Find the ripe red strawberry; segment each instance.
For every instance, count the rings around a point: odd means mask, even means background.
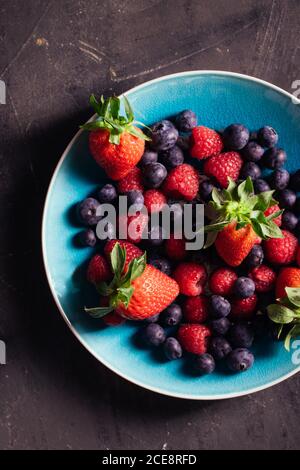
[[[204,286],[207,280],[207,273],[205,267],[196,263],[192,262],[185,262],[178,265],[173,274],[174,279],[176,280],[179,286],[180,293],[189,296],[195,296],[200,295],[203,291]]]
[[[226,296],[232,294],[233,290],[234,284],[238,277],[236,273],[232,269],[228,268],[219,268],[213,272],[210,278],[209,283],[209,287],[212,293],[217,295]]]
[[[263,242],[264,248],[265,257],[267,261],[273,264],[281,265],[285,265],[289,264],[295,260],[298,243],[297,238],[290,232],[286,230],[282,230],[283,238],[277,239],[268,239]]]
[[[270,207],[264,212],[265,216],[268,216],[275,213],[280,211],[281,210],[279,206],[277,204]],[[282,215],[280,215],[274,219],[273,220],[273,221],[276,225],[280,227],[282,223]]]
[[[265,265],[261,265],[252,269],[249,274],[249,277],[254,281],[255,285],[256,291],[262,293],[271,291],[274,286],[276,278],[276,274],[275,273],[271,268]]]
[[[244,299],[240,299],[236,298],[232,299],[231,306],[230,318],[236,320],[247,320],[252,318],[255,312],[255,311],[257,304],[257,298],[256,294],[253,294],[253,295],[249,297]]]
[[[97,254],[93,256],[88,265],[87,272],[87,278],[89,282],[93,284],[97,284],[104,281],[110,281],[112,278],[112,273],[109,265],[105,258],[101,255]]]
[[[150,189],[144,192],[144,204],[148,211],[148,213],[151,213],[160,212],[163,208],[167,201],[165,195],[160,191],[156,189]]]
[[[276,298],[281,298],[286,296],[286,293],[285,288],[288,287],[300,288],[300,269],[298,268],[289,267],[281,269],[276,282]]]
[[[162,190],[167,197],[175,199],[184,199],[188,201],[192,200],[196,197],[199,187],[199,173],[195,168],[188,164],[183,164],[174,168],[170,171],[163,184]]]
[[[215,246],[218,253],[224,260],[228,265],[234,267],[239,266],[249,253],[256,242],[256,238],[257,236],[253,229],[251,225],[247,225],[239,230],[236,229],[236,223],[233,222],[218,233],[215,243]]]
[[[131,243],[127,241],[121,240],[108,240],[104,248],[104,253],[106,257],[110,264],[110,256],[113,249],[117,242],[120,246],[126,250],[126,257],[124,269],[124,273],[126,271],[129,264],[133,259],[138,258],[142,256],[144,252],[138,247]]]
[[[201,296],[189,297],[184,301],[183,308],[184,320],[188,323],[203,323],[207,321],[208,317],[208,298],[202,295]]]
[[[228,152],[222,153],[207,160],[204,164],[204,172],[207,176],[215,178],[220,185],[224,188],[226,188],[229,182],[228,178],[230,178],[234,181],[237,181],[243,163],[239,153],[231,151],[233,152]]]
[[[102,96],[99,103],[93,94],[90,98],[90,102],[98,116],[97,120],[86,124],[82,127],[87,130],[91,131],[89,135],[89,147],[92,155],[96,161],[106,172],[109,177],[114,180],[118,180],[126,176],[129,172],[140,160],[144,152],[145,144],[144,140],[148,140],[141,130],[134,126],[134,118],[132,110],[127,99],[124,97],[126,116],[121,116],[119,112],[120,106],[120,99],[116,97],[112,97],[105,100]]]
[[[182,324],[179,328],[177,335],[178,340],[184,350],[191,353],[199,355],[203,354],[207,351],[209,338],[211,336],[211,332],[209,328],[205,325],[193,324]]]
[[[134,190],[143,192],[144,190],[142,179],[142,174],[141,169],[137,167],[133,167],[126,176],[119,180],[117,184],[117,188],[119,193],[121,194],[125,194],[129,192],[130,191],[134,191]]]
[[[169,259],[177,261],[181,261],[185,258],[186,254],[186,250],[185,245],[186,243],[184,239],[175,239],[173,234],[171,234],[169,239],[166,240],[165,245],[165,250],[166,254]]]
[[[142,240],[143,232],[147,228],[148,220],[148,215],[142,212],[138,212],[136,215],[128,216],[121,216],[119,219],[119,226],[118,224],[119,232],[119,236],[127,238],[128,241],[134,243],[138,243]],[[122,232],[122,236],[120,234],[120,229]]]
[[[204,126],[197,126],[192,131],[191,142],[191,146],[190,153],[192,157],[199,159],[203,159],[220,154],[223,148],[223,144],[222,140],[220,136],[216,131],[211,129]]]

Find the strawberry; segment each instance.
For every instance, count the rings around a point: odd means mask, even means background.
[[[249,276],[254,282],[255,284],[255,288],[257,292],[263,293],[271,291],[274,286],[276,278],[276,275],[274,271],[269,267],[265,265],[261,265],[254,268],[250,271]]]
[[[298,243],[297,238],[290,232],[286,230],[282,230],[283,238],[279,239],[273,239],[265,240],[263,244],[264,246],[264,251],[266,260],[273,264],[281,265],[285,265],[289,264],[295,260]]]
[[[165,250],[166,254],[169,259],[177,261],[181,261],[185,258],[186,254],[186,250],[185,245],[186,243],[184,239],[175,239],[173,234],[171,234],[169,239],[166,240],[165,245]]]
[[[179,285],[180,293],[189,296],[196,296],[201,294],[204,286],[207,280],[207,273],[205,267],[196,263],[192,262],[185,262],[178,265],[173,274],[174,278]]]
[[[118,224],[119,231],[119,235],[122,238],[126,238],[130,242],[135,243],[139,243],[142,239],[144,231],[147,229],[148,219],[148,215],[142,212],[138,212],[134,215],[124,216],[119,217],[119,226]],[[122,235],[120,235],[120,230]]]
[[[247,298],[241,299],[236,298],[232,299],[231,303],[231,307],[230,318],[236,320],[247,320],[252,318],[254,314],[257,304],[257,298],[256,294],[253,294],[253,295]]]
[[[167,201],[165,195],[160,191],[156,189],[150,189],[144,192],[144,204],[148,211],[148,213],[151,213],[160,212],[163,208]]]
[[[125,194],[129,192],[130,191],[134,191],[134,190],[143,192],[144,190],[142,179],[142,174],[141,169],[137,167],[133,167],[126,176],[119,180],[117,184],[117,188],[119,193],[121,194]]]
[[[232,269],[228,268],[219,268],[212,273],[209,281],[209,285],[210,291],[214,294],[218,295],[225,296],[232,294],[233,290],[234,284],[238,277],[236,273]]]
[[[89,282],[96,285],[97,284],[104,281],[110,281],[112,278],[112,273],[109,265],[105,258],[101,255],[97,254],[93,256],[88,265],[87,272],[87,278]]]
[[[288,267],[282,269],[279,274],[276,283],[276,298],[282,298],[286,296],[286,293],[285,288],[288,287],[296,288],[300,288],[300,269],[298,268]]]
[[[211,332],[209,328],[205,325],[193,324],[182,324],[179,328],[177,335],[178,340],[184,350],[191,353],[199,355],[204,354],[207,350],[209,337],[211,336]]]
[[[196,197],[199,187],[199,176],[198,172],[195,168],[188,164],[181,164],[171,170],[167,176],[163,184],[162,189],[165,195],[170,198],[177,199],[184,199],[188,201],[192,201]]]
[[[231,151],[233,152],[228,152],[222,153],[207,160],[204,164],[204,172],[206,176],[213,177],[224,188],[226,188],[230,179],[237,181],[243,163],[239,153]]]
[[[277,204],[275,204],[267,209],[264,213],[265,216],[267,217],[277,212],[282,212],[280,208]],[[282,218],[281,213],[279,216],[273,219],[273,221],[276,225],[280,227],[282,223]]]
[[[115,181],[125,177],[130,171],[139,161],[144,153],[145,145],[144,141],[149,139],[141,130],[134,126],[134,116],[130,105],[126,97],[123,97],[126,116],[120,115],[120,99],[116,97],[112,97],[104,100],[103,95],[99,102],[93,94],[90,98],[90,103],[98,115],[96,121],[90,122],[81,127],[84,129],[90,131],[89,138],[89,145],[90,151],[95,160],[105,171],[108,176]]]
[[[208,318],[208,301],[207,297],[203,296],[187,297],[183,305],[183,310],[184,318],[187,323],[204,323]]]
[[[192,157],[199,159],[203,159],[220,154],[223,148],[223,143],[221,138],[219,134],[214,130],[208,128],[204,126],[197,126],[192,131],[191,142],[191,146],[190,153]]]
[[[218,233],[215,243],[215,246],[218,253],[227,264],[233,267],[240,265],[247,256],[256,242],[256,235],[251,225],[249,224],[237,230],[237,224],[233,222]]]
[[[110,256],[113,249],[117,242],[122,248],[126,249],[126,258],[124,268],[124,272],[126,271],[129,264],[132,260],[138,258],[142,256],[144,252],[139,248],[133,244],[127,241],[121,240],[108,240],[104,248],[104,253],[108,261],[110,262],[111,258]],[[108,279],[103,279],[106,280],[110,280]]]

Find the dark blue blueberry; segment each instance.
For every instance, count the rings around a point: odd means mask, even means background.
[[[158,225],[155,225],[151,227],[148,233],[148,236],[147,241],[149,245],[154,247],[157,246],[161,246],[163,243],[166,237],[165,236],[165,232],[162,227]]]
[[[210,298],[210,307],[213,318],[220,318],[228,316],[231,310],[231,306],[228,300],[223,297],[219,295],[212,295]]]
[[[286,188],[288,186],[290,178],[290,175],[288,171],[280,168],[275,170],[270,177],[270,184],[272,188],[273,189],[278,190],[282,190]]]
[[[205,354],[198,355],[195,359],[195,369],[202,374],[208,374],[212,373],[215,369],[215,361],[212,355],[211,355],[207,353],[203,353]]]
[[[182,318],[182,310],[179,304],[174,303],[170,305],[160,314],[161,322],[167,326],[174,326],[179,324]]]
[[[234,150],[240,150],[244,148],[247,144],[249,140],[249,131],[244,125],[240,124],[232,124],[224,130],[222,135],[225,146],[229,149]]]
[[[167,275],[170,276],[172,272],[172,268],[171,264],[169,260],[163,257],[161,257],[157,255],[150,255],[149,260],[148,258],[148,263],[152,265]]]
[[[291,175],[290,184],[290,188],[297,192],[299,192],[300,190],[300,169]]]
[[[259,130],[257,134],[257,139],[261,146],[269,148],[269,147],[273,147],[277,144],[278,140],[278,136],[277,132],[271,127],[269,126],[265,126],[260,129]]]
[[[148,323],[156,323],[158,322],[160,318],[160,314],[155,314],[157,315],[154,315],[145,319],[145,322]]]
[[[134,190],[130,191],[126,194],[127,196],[128,207],[133,206],[137,210],[141,210],[144,204],[144,197],[142,192],[138,190]]]
[[[214,335],[221,336],[226,335],[230,327],[231,323],[226,317],[224,317],[222,318],[216,319],[211,321],[210,323],[211,329]]]
[[[264,149],[257,142],[253,141],[249,141],[248,143],[243,149],[241,153],[245,160],[254,162],[258,162],[260,160],[264,153]]]
[[[256,267],[263,263],[264,255],[263,250],[261,246],[262,245],[257,244],[253,246],[253,247],[249,253],[245,260],[246,264],[250,267]]]
[[[143,172],[143,176],[145,185],[149,188],[158,188],[162,183],[166,177],[167,175],[167,171],[165,167],[165,166],[160,163],[156,162],[157,163],[151,163],[144,166],[142,170]]]
[[[115,201],[117,197],[117,192],[115,187],[111,184],[105,184],[98,192],[97,197],[100,203],[111,203]]]
[[[211,198],[212,191],[214,187],[212,183],[208,180],[205,180],[200,184],[199,189],[199,194],[202,200],[207,201],[209,201]]]
[[[247,348],[251,347],[254,339],[254,335],[253,328],[249,325],[246,323],[235,323],[230,329],[228,335],[228,341],[229,339],[231,345],[236,348]]]
[[[253,365],[254,361],[254,357],[253,355],[248,349],[244,348],[237,348],[232,351],[228,356],[226,361],[228,366],[232,371],[236,372],[240,372],[244,371],[248,369]]]
[[[172,147],[172,148],[161,153],[161,162],[167,167],[165,168],[171,169],[176,167],[180,165],[184,162],[184,155],[182,149],[178,146],[176,145]]]
[[[166,337],[164,329],[159,325],[156,323],[150,323],[150,324],[146,326],[143,332],[144,338],[146,342],[147,343],[151,345],[157,346],[161,344],[165,341]]]
[[[269,148],[264,154],[263,159],[262,157],[262,162],[267,168],[274,169],[281,168],[284,164],[287,158],[287,154],[286,153],[283,149],[277,148]]]
[[[185,152],[187,152],[188,151],[190,147],[190,143],[189,136],[179,136],[177,141],[176,144],[179,147]]]
[[[249,177],[253,180],[260,178],[261,174],[261,171],[259,166],[255,163],[250,161],[251,162],[246,162],[243,166],[240,173],[240,178],[245,179],[248,177]]]
[[[154,149],[158,151],[163,151],[168,149],[174,146],[178,138],[178,131],[173,124],[173,123],[168,120],[163,120],[158,122],[152,126],[152,130],[151,139],[152,139],[151,144]]]
[[[271,189],[269,185],[264,179],[259,178],[255,180],[254,180],[253,184],[254,184],[255,193],[260,193],[268,191]]]
[[[284,211],[282,215],[282,229],[284,229],[290,231],[294,231],[298,223],[298,219],[294,213],[289,211]]]
[[[89,226],[93,226],[97,224],[100,220],[101,216],[97,215],[97,211],[99,210],[100,206],[100,204],[96,199],[92,198],[87,198],[77,205],[77,213],[79,221],[85,225]]]
[[[221,336],[216,336],[211,338],[209,347],[209,351],[216,360],[220,360],[224,358],[230,353],[232,349],[229,342],[223,337]]]
[[[92,247],[95,246],[97,240],[96,237],[95,233],[92,229],[88,229],[84,231],[83,231],[79,234],[79,238],[80,242],[83,246],[88,246]]]
[[[184,132],[190,132],[193,128],[197,126],[197,117],[195,113],[193,111],[189,110],[184,110],[177,115],[175,119],[175,124],[179,131]]]
[[[140,161],[140,165],[143,166],[144,166],[151,163],[156,163],[158,159],[158,153],[155,151],[150,149],[146,149]]]
[[[177,339],[173,337],[168,337],[170,338],[167,338],[164,344],[164,352],[168,360],[174,360],[178,359],[182,357],[182,348],[180,344]]]
[[[253,295],[255,291],[255,285],[254,281],[250,278],[246,277],[239,277],[235,282],[234,287],[234,291],[237,297],[242,298],[247,298]]]
[[[276,199],[278,200],[279,204],[280,207],[283,208],[287,209],[291,208],[295,205],[297,197],[296,198],[296,193],[293,191],[288,189],[284,189],[276,194]]]

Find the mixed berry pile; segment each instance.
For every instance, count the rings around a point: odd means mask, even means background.
[[[257,337],[285,338],[287,348],[291,338],[300,334],[300,251],[299,247],[300,227],[300,199],[296,196],[300,188],[300,169],[291,175],[283,166],[287,158],[286,152],[278,146],[278,134],[272,127],[266,126],[253,133],[241,124],[232,124],[222,131],[199,125],[197,117],[192,110],[184,110],[173,119],[157,122],[143,133],[135,124],[132,109],[125,99],[125,116],[120,115],[120,99],[114,98],[97,100],[93,95],[90,101],[98,115],[97,120],[84,126],[90,133],[89,145],[92,155],[112,181],[97,189],[94,199],[90,197],[79,203],[77,212],[79,220],[86,228],[79,236],[83,246],[97,246],[97,252],[89,262],[87,278],[99,292],[99,305],[85,310],[93,317],[100,318],[108,325],[120,325],[126,320],[142,320],[141,339],[146,345],[161,347],[168,361],[178,359],[184,355],[194,361],[195,368],[201,374],[213,372],[218,361],[224,361],[231,371],[243,371],[253,366],[254,356],[250,348]],[[185,240],[176,238],[174,233],[166,240],[161,225],[149,228],[149,215],[162,210],[165,205],[172,207],[173,220],[182,217],[183,205],[188,204],[205,204],[205,247],[199,251],[187,251]],[[100,205],[106,203],[117,204],[120,195],[127,196],[128,204],[137,207],[137,215],[120,218],[117,223],[136,226],[136,236],[123,240],[117,240],[114,227],[107,226],[108,237],[113,239],[101,243],[96,237],[95,228],[101,218],[97,213]],[[138,212],[144,205],[148,209],[148,216]],[[148,239],[142,239],[141,234],[146,227]]]

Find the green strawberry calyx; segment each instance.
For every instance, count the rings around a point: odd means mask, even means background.
[[[84,124],[81,128],[90,131],[102,129],[109,131],[109,142],[118,146],[120,142],[120,136],[125,132],[144,140],[151,140],[148,136],[143,133],[142,130],[136,127],[137,124],[150,130],[149,128],[139,121],[134,120],[134,116],[132,108],[128,100],[124,94],[123,99],[125,115],[120,115],[121,99],[115,96],[104,99],[103,94],[98,101],[94,94],[91,94],[89,101],[97,115],[97,120]]]
[[[284,343],[285,347],[289,352],[291,339],[300,335],[300,288],[294,288],[286,287],[285,289],[287,296],[276,300],[278,302],[274,304],[270,304],[267,308],[268,317],[279,327],[277,333],[278,339],[282,336],[285,326],[288,325],[288,330],[286,334]]]
[[[142,275],[146,267],[146,252],[139,257],[132,260],[129,264],[125,273],[124,270],[126,259],[126,249],[117,242],[114,246],[110,254],[110,258],[111,266],[114,276],[110,283],[100,282],[97,286],[97,290],[101,296],[108,297],[109,302],[107,307],[84,308],[86,312],[94,318],[100,318],[111,312],[121,304],[128,308],[129,303],[134,292],[133,281]]]
[[[281,210],[267,216],[264,213],[268,208],[277,204],[277,201],[273,199],[273,195],[274,191],[268,191],[255,195],[252,180],[249,176],[247,179],[238,185],[229,177],[229,184],[227,188],[220,191],[214,188],[212,192],[212,201],[208,204],[206,215],[211,219],[211,223],[203,229],[208,234],[205,247],[212,245],[217,237],[218,232],[233,222],[236,222],[236,231],[250,224],[258,236],[263,239],[274,238],[282,238],[283,236],[279,227],[275,224],[274,219],[281,215],[283,211]]]

